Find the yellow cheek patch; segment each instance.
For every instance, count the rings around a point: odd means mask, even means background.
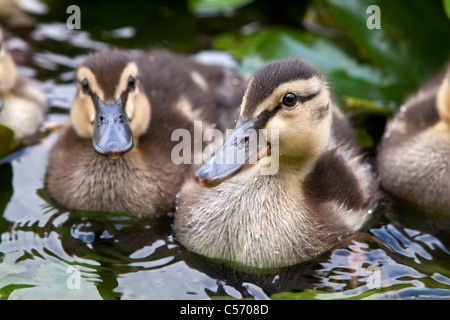
[[[70,113],[71,121],[77,133],[80,137],[87,138],[91,138],[93,133],[93,124],[96,114],[95,107],[90,97],[86,95],[79,92],[76,98],[73,103]]]
[[[331,123],[331,111],[321,122],[309,121],[309,117],[305,116],[301,111],[294,114],[290,114],[288,119],[282,116],[277,116],[269,120],[265,128],[270,132],[273,130],[279,130],[279,151],[281,157],[286,157],[307,158],[313,156],[317,156],[326,146],[330,137]]]
[[[125,110],[127,115],[132,132],[134,137],[138,137],[146,132],[150,122],[151,112],[151,108],[150,103],[146,96],[141,91],[136,88],[136,90],[129,93]]]

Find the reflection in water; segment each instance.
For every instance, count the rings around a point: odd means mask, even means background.
[[[383,217],[366,231],[345,240],[328,253],[309,263],[260,274],[235,269],[184,250],[172,236],[172,213],[151,219],[140,219],[119,214],[87,212],[69,212],[45,196],[44,180],[48,153],[55,141],[55,130],[65,121],[75,90],[73,83],[73,67],[92,49],[103,47],[104,43],[92,39],[88,32],[77,33],[79,39],[49,18],[51,22],[38,24],[33,32],[21,34],[29,45],[25,50],[34,50],[23,61],[36,77],[36,82],[50,100],[51,112],[44,127],[45,132],[39,142],[0,163],[0,298],[21,299],[202,299],[221,297],[266,299],[274,297],[331,299],[352,298],[450,298],[450,236],[447,216],[435,216],[415,214],[408,210],[392,210],[388,205],[383,210]],[[79,268],[81,274],[80,289],[72,289],[66,284],[70,275],[67,268],[72,266]],[[136,25],[136,37],[145,38]],[[117,30],[124,26],[114,25],[107,30]],[[55,6],[64,6],[64,1],[54,1]],[[111,38],[116,33],[109,31],[106,35]],[[172,14],[180,9],[174,8]]]
[[[388,298],[425,298],[429,296],[437,297],[449,295],[450,271],[448,267],[448,256],[450,252],[443,243],[430,234],[426,234],[419,231],[405,228],[393,222],[370,230],[367,239],[360,241],[356,239],[343,248],[333,251],[329,261],[323,264],[323,269],[318,273],[323,277],[322,285],[333,291],[344,291],[346,295],[353,296],[361,295],[371,290],[375,293],[382,293],[381,297]],[[425,280],[426,276],[432,278],[432,282]],[[441,287],[443,290],[435,290],[434,287]]]
[[[150,219],[141,219],[120,214],[87,212],[67,212],[45,196],[44,190],[39,190],[38,194],[31,195],[25,208],[19,206],[20,200],[12,190],[11,184],[6,184],[5,213],[1,222],[2,232],[0,273],[9,275],[0,280],[0,287],[13,288],[10,299],[42,297],[43,287],[46,298],[59,297],[97,299],[202,299],[220,296],[227,296],[238,299],[245,298],[266,299],[287,292],[293,295],[314,292],[313,298],[326,298],[373,297],[379,298],[448,297],[450,288],[449,247],[449,237],[447,233],[424,232],[419,229],[404,226],[389,218],[384,218],[365,232],[345,240],[328,253],[312,262],[261,274],[240,271],[198,255],[185,251],[172,236],[172,214]],[[30,149],[19,159],[13,160],[11,165],[2,166],[0,173],[11,181],[14,172],[17,190],[25,177],[35,176],[34,188],[42,186],[44,166],[31,172],[26,171],[24,166],[50,149],[54,137],[52,133],[38,145]],[[81,292],[67,289],[67,266],[79,266],[82,275]]]
[[[99,294],[104,298],[118,298],[122,295],[118,291],[118,278],[122,278],[126,274],[161,268],[175,262],[176,247],[169,242],[171,230],[170,225],[171,219],[169,215],[147,219],[140,219],[118,214],[94,212],[69,212],[58,211],[50,219],[45,226],[46,230],[57,233],[61,241],[61,245],[66,254],[72,257],[77,257],[89,262],[98,277],[96,284]]]

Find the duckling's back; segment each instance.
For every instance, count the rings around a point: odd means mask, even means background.
[[[167,123],[177,123],[177,125],[192,125],[194,121],[204,121],[203,125],[217,127],[220,131],[233,127],[238,114],[239,108],[246,85],[245,80],[232,71],[216,66],[199,63],[190,57],[177,54],[164,50],[152,50],[147,54],[138,56],[138,62],[145,78],[145,91],[155,109],[152,113],[152,121],[156,123],[163,120]]]

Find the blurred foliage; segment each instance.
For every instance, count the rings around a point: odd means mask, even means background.
[[[346,109],[352,117],[357,128],[360,145],[365,148],[374,150],[383,132],[385,119],[396,110],[405,98],[440,70],[450,59],[450,22],[443,7],[449,2],[425,2],[418,0],[408,2],[381,0],[377,1],[361,0],[338,1],[334,0],[316,0],[309,2],[307,10],[303,12],[302,23],[296,27],[275,25],[255,25],[253,30],[238,34],[229,32],[216,36],[214,44],[215,48],[229,51],[241,61],[241,72],[251,74],[269,60],[300,57],[320,68],[328,77],[331,89],[336,95],[338,104]],[[371,29],[367,28],[367,19],[373,14],[366,8],[375,3],[380,9],[381,29]]]
[[[450,57],[450,22],[444,10],[449,7],[449,0],[427,2],[415,0],[409,2],[382,0],[349,0],[345,1],[331,0],[285,1],[281,6],[278,1],[226,0],[147,1],[135,6],[120,0],[74,1],[42,0],[49,5],[49,12],[38,19],[42,22],[67,21],[66,7],[70,4],[76,4],[81,8],[82,20],[82,30],[88,30],[93,39],[126,48],[146,48],[154,46],[163,46],[175,51],[191,53],[206,49],[216,49],[230,51],[242,64],[241,69],[242,73],[252,73],[269,60],[293,57],[301,57],[320,68],[329,78],[332,89],[339,96],[348,96],[387,102],[382,107],[389,107],[392,113],[392,100],[397,107],[405,97],[440,69]],[[365,23],[371,15],[366,9],[373,4],[379,6],[381,13],[381,29],[369,29]],[[130,26],[135,29],[127,36],[114,31]]]
[[[450,20],[450,0],[443,0],[444,7],[447,15]]]
[[[282,6],[275,0],[262,1],[246,0],[162,0],[142,1],[131,3],[120,0],[40,0],[48,6],[48,11],[37,17],[40,23],[52,23],[56,22],[65,23],[70,15],[65,11],[69,5],[76,5],[80,7],[81,13],[81,31],[88,31],[93,40],[104,42],[114,46],[129,48],[146,49],[150,47],[166,47],[177,52],[188,53],[194,53],[201,50],[214,48],[213,42],[215,37],[225,32],[239,33],[242,27],[256,21],[263,24],[275,24],[297,26],[300,22],[308,1],[286,0]],[[130,26],[135,29],[135,33],[130,36],[121,36],[113,31]],[[290,7],[286,12],[285,7]]]
[[[206,15],[229,14],[234,14],[235,10],[250,3],[255,0],[193,0],[188,0],[188,4],[190,11],[194,12],[197,15]]]
[[[412,1],[408,2],[379,0],[375,2],[381,9],[381,29],[369,29],[365,24],[370,15],[365,11],[374,1],[362,0],[337,1],[333,0],[318,0],[311,2],[303,18],[303,25],[296,28],[289,28],[270,25],[261,27],[249,34],[226,33],[218,37],[215,42],[216,48],[230,51],[241,60],[243,72],[251,73],[268,60],[296,57],[301,57],[316,65],[330,77],[332,88],[340,95],[382,100],[393,101],[398,105],[406,96],[439,70],[450,57],[450,22],[444,12],[441,2]]]

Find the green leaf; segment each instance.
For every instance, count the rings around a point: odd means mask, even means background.
[[[255,0],[188,0],[188,6],[191,11],[197,14],[217,14],[221,13],[223,14],[227,14],[233,11],[254,1]]]
[[[14,140],[14,132],[9,128],[1,124],[0,125],[0,158],[2,158],[13,151],[15,147]]]
[[[345,105],[345,112],[351,112],[355,111],[367,113],[372,115],[391,116],[395,111],[395,105],[387,101],[371,100],[367,99],[345,96],[343,98]]]
[[[382,97],[388,100],[393,99],[396,95],[389,95],[395,86],[394,77],[388,77],[381,71],[368,64],[362,64],[348,54],[340,47],[328,39],[308,33],[284,28],[268,28],[263,31],[246,36],[236,37],[225,35],[219,38],[214,45],[219,49],[228,50],[234,55],[242,60],[240,72],[246,74],[251,74],[261,67],[267,62],[273,60],[291,58],[301,58],[317,67],[326,74],[329,79],[332,91],[342,95],[373,99],[378,99]]]
[[[394,112],[405,98],[441,69],[450,56],[450,23],[440,2],[426,3],[419,0],[414,0],[407,3],[385,0],[376,2],[380,9],[381,29],[368,29],[367,20],[370,16],[366,9],[373,4],[370,0],[350,0],[346,1],[330,0],[314,0],[312,4],[305,19],[309,25],[315,25],[316,33],[279,27],[267,27],[248,35],[224,34],[216,38],[214,45],[217,49],[227,50],[242,62],[240,71],[245,74],[252,74],[269,60],[300,57],[317,66],[328,78],[332,92],[337,94],[338,102],[341,96],[354,97],[360,99],[383,101]],[[418,21],[427,21],[427,23],[418,23]],[[450,0],[444,0],[446,5]],[[381,106],[375,103],[374,107]]]
[[[319,1],[315,2],[317,10],[321,10],[325,27],[337,27],[341,29],[342,34],[334,37],[335,41],[343,42],[352,47],[356,53],[355,58],[366,61],[380,71],[395,84],[391,89],[387,89],[385,93],[394,98],[398,103],[442,68],[450,56],[450,22],[444,11],[440,2],[426,2],[418,0],[414,0],[407,3],[399,1],[380,0],[375,4],[380,8],[381,24],[381,29],[369,29],[366,25],[367,19],[372,15],[366,12],[367,8],[374,3],[370,0],[350,0],[346,1],[330,0]]]
[[[448,18],[450,19],[450,0],[443,0],[443,3],[444,9],[446,13]]]

